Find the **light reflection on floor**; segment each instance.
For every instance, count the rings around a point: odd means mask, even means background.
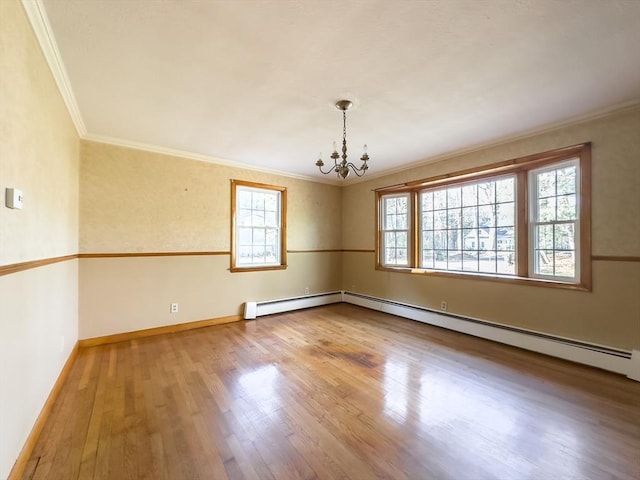
[[[525,479],[532,475],[537,478],[545,466],[572,479],[581,469],[576,453],[581,449],[579,426],[567,418],[550,416],[545,412],[536,428],[540,433],[533,451],[522,448],[518,439],[530,436],[530,414],[525,415],[520,425],[519,418],[523,409],[535,409],[536,405],[526,403],[516,395],[484,383],[481,378],[458,376],[453,377],[447,372],[417,365],[418,360],[409,363],[399,358],[390,357],[386,361],[384,367],[384,414],[395,422],[419,428],[422,435],[439,438],[447,438],[452,442],[451,431],[467,433],[455,436],[455,449],[461,449],[479,458],[489,453],[486,449],[491,446],[494,463],[488,462],[483,466],[489,474],[495,474],[497,479],[504,470],[503,462],[516,469]],[[408,385],[410,378],[416,378],[416,368],[421,368],[419,391]],[[559,437],[564,448],[557,449]],[[502,458],[502,462],[494,462]]]
[[[277,367],[272,364],[268,364],[257,368],[250,372],[242,374],[238,379],[238,382],[243,391],[243,397],[265,415],[269,415],[280,409],[282,405],[276,388],[280,373]]]

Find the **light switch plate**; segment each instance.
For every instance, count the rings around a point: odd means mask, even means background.
[[[14,209],[22,209],[23,203],[23,194],[21,190],[13,188],[6,188],[5,195],[5,201],[6,207]]]

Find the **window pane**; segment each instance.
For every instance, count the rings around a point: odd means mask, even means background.
[[[278,208],[278,195],[272,194],[269,194],[265,195],[265,210],[273,212],[277,212]]]
[[[424,268],[433,268],[434,266],[434,254],[433,250],[423,250],[422,259],[422,265],[420,265]]]
[[[265,195],[264,193],[256,192],[252,192],[252,208],[255,210],[264,210],[265,199]]]
[[[538,221],[543,222],[548,222],[556,220],[555,214],[556,198],[554,197],[550,197],[538,200]]]
[[[239,208],[244,209],[250,209],[251,207],[251,192],[247,191],[239,191],[238,194],[238,204]]]
[[[576,194],[570,194],[557,197],[557,220],[573,220],[577,219],[576,198]]]
[[[478,252],[468,252],[464,251],[462,259],[462,269],[465,271],[473,271],[478,272]]]
[[[557,195],[569,194],[576,193],[577,167],[574,165],[568,167],[557,170]]]
[[[395,229],[402,230],[408,229],[407,228],[408,223],[407,221],[407,217],[406,213],[401,215],[396,215],[395,222]]]
[[[386,215],[395,214],[396,210],[396,198],[385,198],[384,202],[385,204],[385,211]]]
[[[391,248],[395,248],[396,244],[396,233],[394,232],[385,232],[384,241],[386,247]]]
[[[453,187],[448,189],[447,190],[447,208],[461,207],[461,187]]]
[[[535,231],[537,240],[536,243],[538,249],[552,249],[554,244],[553,235],[553,225],[540,225],[536,227]]]
[[[396,264],[395,248],[386,248],[385,251],[385,263],[388,264]]]
[[[515,250],[515,227],[504,227],[497,229],[497,250]]]
[[[554,250],[575,250],[574,224],[561,224],[553,226],[554,232]]]
[[[472,207],[467,207],[462,209],[462,227],[467,228],[477,227],[478,207],[474,206],[470,206]]]
[[[463,248],[466,250],[476,250],[479,248],[478,237],[478,229],[463,229]]]
[[[555,270],[554,274],[557,276],[570,277],[575,277],[575,256],[573,252],[555,252]]]
[[[248,209],[240,209],[238,215],[237,222],[239,226],[251,226],[251,223],[252,211]]]
[[[434,229],[445,229],[447,226],[447,211],[445,210],[434,211]]]
[[[495,182],[484,182],[477,185],[478,189],[478,204],[482,205],[487,204],[495,203]]]
[[[446,269],[447,267],[447,254],[446,250],[436,250],[434,253],[434,267],[437,269]]]
[[[422,228],[425,229],[433,229],[433,226],[434,216],[433,212],[424,212],[422,218]]]
[[[396,213],[401,214],[406,214],[408,211],[408,198],[406,197],[398,197],[400,198],[396,198]]]
[[[448,230],[447,235],[448,239],[447,248],[450,250],[458,250],[462,248],[462,229],[451,229],[453,230]]]
[[[497,273],[506,274],[510,274],[512,275],[516,273],[515,268],[515,252],[511,251],[497,251]]]
[[[447,239],[446,230],[438,230],[434,231],[434,248],[437,249],[446,249],[447,247]]]
[[[556,195],[556,175],[555,171],[539,173],[537,177],[537,182],[538,186],[537,191],[537,198],[547,197]]]
[[[266,239],[265,241],[266,245],[270,246],[275,250],[273,251],[278,251],[279,241],[278,234],[278,230],[274,229],[266,229]]]
[[[422,210],[424,211],[429,210],[433,210],[433,192],[423,192],[421,195],[422,206]]]
[[[433,249],[433,232],[429,230],[425,231],[423,231],[422,238],[422,245],[423,249]]]
[[[265,231],[262,229],[258,228],[254,228],[253,231],[253,244],[256,245],[264,245],[265,243]]]
[[[469,185],[463,186],[462,191],[462,206],[473,206],[478,204],[477,190],[477,186],[475,185]]]
[[[277,216],[277,212],[272,212],[269,211],[265,212],[265,222],[266,226],[271,227],[277,227],[278,225]]]
[[[238,238],[239,245],[244,246],[251,245],[252,243],[252,229],[250,228],[240,228],[239,231],[239,240]]]
[[[451,229],[452,228],[457,228],[461,226],[461,208],[455,208],[447,210],[447,228]]]
[[[240,263],[251,263],[252,253],[252,247],[250,246],[242,246],[239,248],[237,262]]]
[[[264,246],[256,246],[254,245],[252,252],[252,263],[265,263],[265,250]]]
[[[496,256],[495,252],[489,251],[483,251],[479,253],[479,271],[485,273],[496,273]]]
[[[265,226],[265,215],[264,211],[253,210],[252,212],[251,223],[253,226],[258,226],[260,227]]]
[[[399,247],[406,247],[407,245],[407,233],[405,232],[397,232],[396,235],[396,246]]]
[[[496,202],[510,202],[515,201],[514,195],[515,193],[515,182],[514,178],[506,178],[496,182]]]
[[[554,260],[553,251],[551,250],[536,250],[535,273],[543,275],[554,275],[554,266],[553,264]]]
[[[446,190],[438,190],[432,193],[434,193],[434,209],[445,209],[446,207],[446,200],[447,196],[446,194]]]
[[[451,270],[455,270],[462,271],[462,252],[457,250],[452,251],[450,249],[448,252],[448,258],[447,269]]]
[[[485,206],[479,206],[478,211],[479,227],[490,227],[495,225],[495,205],[487,205]]]
[[[515,225],[515,203],[511,202],[509,203],[503,203],[496,206],[497,213],[496,218],[497,226],[511,226]]]

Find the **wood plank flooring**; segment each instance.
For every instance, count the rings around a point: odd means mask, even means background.
[[[640,470],[640,383],[609,373],[346,304],[339,304],[248,321],[82,349],[29,462],[24,478],[56,480],[85,479],[249,479],[253,480],[322,479],[457,479],[638,479]]]

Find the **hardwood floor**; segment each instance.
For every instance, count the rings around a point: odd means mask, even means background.
[[[43,479],[367,479],[637,479],[640,468],[640,383],[609,373],[346,304],[339,304],[248,321],[82,349],[29,462],[24,478]]]

